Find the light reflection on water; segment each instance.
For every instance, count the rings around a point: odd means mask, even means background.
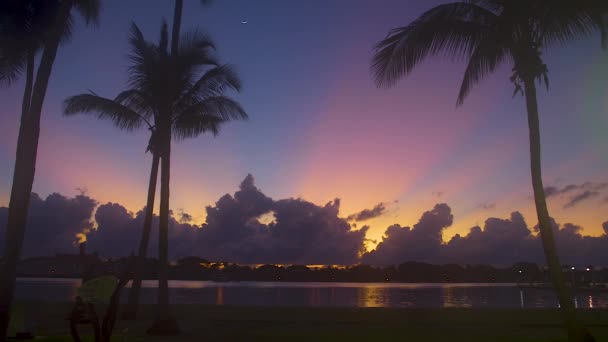
[[[385,283],[307,283],[285,282],[223,282],[197,281],[169,281],[170,294],[172,303],[220,305],[283,306],[367,307],[442,308],[558,308],[558,303],[552,290],[539,288],[519,288],[514,284],[407,284]],[[81,282],[77,279],[65,279],[26,278],[17,280],[16,298],[22,300],[66,301],[73,299]],[[577,290],[575,301],[578,308],[608,308],[608,291]],[[157,281],[144,281],[142,285],[141,303],[155,303]],[[122,300],[126,299],[125,291]]]

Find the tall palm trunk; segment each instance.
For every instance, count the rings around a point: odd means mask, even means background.
[[[161,182],[160,205],[159,215],[158,276],[157,317],[151,328],[148,329],[148,333],[155,335],[175,335],[179,334],[179,328],[176,321],[171,314],[169,304],[168,281],[168,233],[169,209],[170,187],[170,165],[171,143],[171,132],[170,117],[165,115],[166,122],[162,124],[161,140]]]
[[[175,335],[179,334],[179,328],[176,321],[172,316],[169,310],[168,277],[168,235],[169,201],[170,163],[171,141],[171,115],[168,115],[164,118],[168,121],[163,125],[163,129],[161,141],[162,146],[161,163],[161,194],[159,215],[158,276],[158,290],[157,317],[151,328],[148,329],[148,333],[160,335]],[[176,0],[174,11],[174,17],[172,29],[171,54],[172,57],[177,57],[183,5],[183,0]]]
[[[153,158],[150,175],[146,209],[141,240],[140,238],[139,250],[131,289],[129,293],[128,302],[123,312],[123,319],[127,319],[131,320],[136,319],[139,300],[139,296],[145,263],[152,222],[156,188],[158,176],[159,160],[160,158],[158,152],[153,152]]]
[[[23,97],[22,104],[22,114],[21,119],[23,124],[25,118],[27,118],[27,112],[28,114],[31,101],[32,91],[34,79],[35,59],[35,50],[30,50],[27,55],[26,68],[26,79]]]
[[[541,239],[553,286],[556,292],[561,309],[565,316],[566,322],[568,326],[568,337],[569,341],[595,341],[595,340],[576,317],[574,304],[572,295],[565,282],[556,246],[555,238],[552,230],[551,223],[546,201],[542,179],[541,162],[540,128],[536,93],[536,89],[533,78],[528,78],[524,83],[526,104],[528,115],[530,146],[532,183]]]
[[[181,20],[183,8],[183,0],[176,0],[174,11],[174,17],[172,29],[171,53],[173,56],[177,56],[178,48],[179,38],[181,26]]]
[[[40,129],[40,122],[41,112],[52,69],[62,34],[69,17],[73,0],[63,0],[56,16],[54,25],[45,44],[33,88],[28,110],[22,114],[17,146],[16,156],[7,222],[4,255],[0,269],[0,339],[5,341],[10,317],[10,309],[14,293],[16,270],[16,266],[19,259],[24,238],[29,204],[35,172],[37,151]]]

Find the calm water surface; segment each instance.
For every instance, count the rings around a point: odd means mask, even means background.
[[[421,283],[411,284],[389,283],[338,283],[288,282],[234,282],[182,281],[174,280],[169,282],[171,302],[181,304],[205,304],[255,306],[366,307],[438,308],[445,307],[478,308],[557,308],[557,301],[551,289],[520,289],[514,284],[429,284]],[[22,300],[68,301],[74,298],[80,282],[78,279],[20,278],[17,281],[16,298]],[[576,303],[579,308],[608,308],[608,291],[591,291],[579,290],[576,294]],[[157,281],[144,281],[141,296],[142,303],[155,303]]]

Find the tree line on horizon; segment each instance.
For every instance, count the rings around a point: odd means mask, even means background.
[[[464,60],[468,63],[456,104],[462,104],[474,85],[506,62],[513,67],[510,79],[514,87],[514,94],[524,94],[529,127],[532,182],[541,238],[553,285],[565,318],[569,341],[596,341],[576,316],[572,295],[564,280],[553,234],[542,181],[539,118],[536,83],[540,81],[548,87],[548,67],[543,61],[543,54],[547,49],[600,31],[604,45],[608,39],[605,17],[608,5],[602,0],[469,0],[435,6],[405,27],[394,29],[376,47],[371,70],[379,87],[391,86],[402,77],[409,75],[416,65],[427,57],[441,55]],[[147,148],[153,154],[148,200],[148,205],[154,201],[154,188],[159,166],[161,174],[159,233],[159,282],[157,318],[148,332],[156,334],[173,335],[180,333],[177,323],[171,316],[168,293],[168,238],[171,140],[193,137],[205,132],[217,133],[221,124],[230,120],[247,118],[246,113],[237,102],[225,95],[226,91],[240,89],[240,83],[234,71],[212,57],[213,44],[205,37],[195,32],[180,39],[183,0],[176,0],[170,41],[167,24],[161,26],[161,37],[158,43],[149,43],[135,25],[131,28],[130,39],[131,50],[127,89],[112,99],[101,98],[94,93],[77,95],[65,101],[65,114],[87,113],[112,122],[118,127],[129,131],[145,125],[151,132]],[[7,0],[2,3],[2,22],[0,28],[0,81],[10,84],[23,75],[25,82],[21,117],[7,223],[4,257],[0,266],[0,339],[5,339],[15,285],[16,269],[24,239],[29,202],[34,179],[42,108],[57,51],[62,43],[67,41],[73,28],[73,16],[78,12],[87,24],[97,24],[101,0]],[[144,225],[138,256],[139,263],[145,255],[149,227]]]
[[[532,262],[518,262],[508,266],[501,266],[482,264],[471,265],[451,264],[437,264],[409,261],[386,266],[374,266],[363,263],[349,266],[327,265],[279,265],[273,264],[251,265],[227,262],[212,262],[204,258],[192,256],[179,259],[169,265],[169,280],[226,281],[342,282],[386,282],[409,283],[503,283],[542,284],[550,282],[548,269]],[[48,257],[35,257],[22,260],[18,266],[18,277],[80,278],[82,274],[81,255],[65,254]],[[572,269],[570,265],[564,265],[562,272],[569,279],[568,286],[572,286],[573,279],[576,287],[593,285],[599,288],[608,281],[608,267],[600,268],[589,266]],[[87,256],[92,268],[92,273],[97,276],[114,275],[122,273],[128,266],[130,261],[129,257],[102,259],[95,254]],[[142,267],[142,280],[158,280],[158,259],[146,258]]]

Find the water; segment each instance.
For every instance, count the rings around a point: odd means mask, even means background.
[[[344,307],[455,308],[557,308],[558,304],[552,289],[530,288],[520,289],[514,284],[433,284],[365,283],[324,283],[302,282],[235,282],[187,281],[169,280],[171,302],[178,304],[204,304],[250,306]],[[66,301],[72,300],[81,282],[77,279],[19,278],[17,282],[16,299],[23,300]],[[576,303],[579,308],[608,308],[608,291],[599,291],[579,290],[576,294]],[[157,281],[144,281],[141,296],[141,303],[155,303]]]

